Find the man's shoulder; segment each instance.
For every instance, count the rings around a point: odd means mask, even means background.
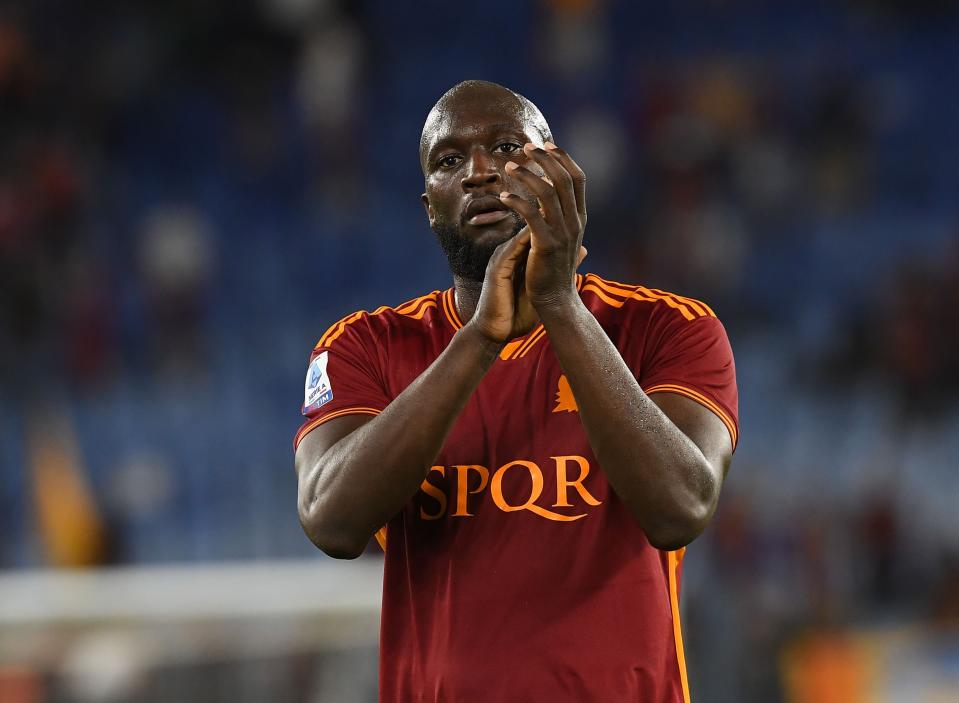
[[[435,290],[394,306],[381,306],[371,311],[359,310],[351,313],[334,322],[318,340],[314,349],[326,348],[345,338],[369,335],[376,336],[396,325],[428,328],[439,313],[447,314],[447,299],[450,295],[450,291]]]
[[[691,321],[703,318],[716,318],[715,312],[705,302],[675,293],[634,283],[626,283],[610,280],[593,273],[586,273],[579,279],[579,290],[584,301],[597,317],[612,320],[619,319],[628,320],[661,318],[668,321],[673,319]]]

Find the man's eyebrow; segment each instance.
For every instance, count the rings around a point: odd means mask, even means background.
[[[525,138],[527,137],[525,129],[521,126],[514,123],[496,123],[487,127],[484,131],[489,134],[504,132],[513,132],[517,134],[521,134]],[[446,135],[438,140],[428,148],[426,155],[430,159],[435,152],[452,144],[464,138],[453,135]]]
[[[449,135],[439,139],[428,148],[426,153],[427,157],[431,157],[435,152],[457,141],[455,137],[451,135]]]

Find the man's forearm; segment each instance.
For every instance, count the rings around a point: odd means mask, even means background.
[[[346,552],[362,549],[372,534],[400,510],[420,486],[458,416],[500,351],[501,346],[486,340],[469,325],[457,332],[447,349],[376,417],[328,449],[322,456],[309,458],[307,465],[298,467],[301,477],[300,484],[301,518],[316,532],[336,533],[335,542],[348,545]]]
[[[537,308],[552,345],[571,386],[591,447],[615,492],[631,511],[653,544],[661,548],[671,548],[690,541],[705,525],[714,508],[719,489],[714,474],[702,452],[656,405],[642,390],[617,349],[595,318],[578,297],[571,297],[554,305]]]

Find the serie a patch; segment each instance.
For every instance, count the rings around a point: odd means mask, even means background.
[[[305,383],[305,397],[303,409],[303,413],[306,414],[333,400],[333,392],[331,382],[327,371],[328,359],[328,351],[323,351],[311,363],[307,371]]]

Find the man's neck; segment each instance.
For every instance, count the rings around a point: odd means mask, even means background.
[[[482,290],[482,282],[465,279],[458,276],[454,276],[455,305],[460,319],[464,324],[470,320],[475,313]]]

